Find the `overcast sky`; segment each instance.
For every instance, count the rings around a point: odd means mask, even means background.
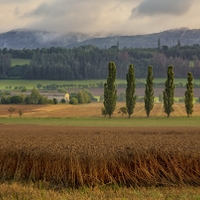
[[[3,32],[15,29],[27,28],[50,31],[65,33],[71,32],[75,32],[98,35],[118,34],[123,35],[130,35],[151,33],[160,32],[166,30],[186,27],[190,29],[196,29],[200,28],[200,0],[0,0],[0,32]]]

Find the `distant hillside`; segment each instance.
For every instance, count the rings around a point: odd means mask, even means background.
[[[158,33],[144,35],[128,36],[119,36],[103,38],[96,38],[84,41],[77,44],[77,46],[91,44],[100,48],[108,48],[112,46],[117,44],[118,41],[119,43],[119,48],[122,48],[121,49],[125,47],[130,48],[130,47],[135,48],[153,48],[158,46],[158,39],[160,39],[161,43],[161,45],[174,46],[176,45],[178,40],[180,39],[181,43],[181,45],[187,45],[200,44],[200,29],[190,30],[185,28],[183,29],[170,30]]]
[[[33,49],[47,47],[45,48],[56,47],[67,47],[65,46],[76,44],[84,40],[85,40],[89,38],[85,35],[77,33],[75,34],[69,34],[65,35],[57,33],[44,31],[40,31],[19,29],[20,30],[13,30],[5,33],[1,33],[0,36],[0,47],[1,49],[5,48],[20,49],[26,48],[27,49]]]
[[[191,30],[185,28],[179,29],[165,31],[158,33],[142,35],[130,36],[116,36],[101,38],[92,38],[86,35],[78,33],[71,33],[63,35],[56,33],[48,32],[44,31],[22,30],[14,30],[4,33],[0,34],[0,49],[6,48],[19,49],[27,48],[25,49],[33,49],[47,47],[45,48],[54,47],[66,47],[71,48],[86,45],[92,45],[101,48],[108,48],[115,45],[119,42],[119,48],[121,49],[125,47],[140,48],[152,48],[157,47],[158,40],[159,38],[161,42],[161,46],[164,45],[173,46],[177,44],[178,39],[180,39],[182,45],[187,45],[200,44],[200,29],[195,29]]]

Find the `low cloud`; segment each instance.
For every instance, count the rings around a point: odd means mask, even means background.
[[[67,10],[66,11],[67,2],[65,2],[61,0],[62,1],[54,1],[49,3],[45,2],[40,4],[34,9],[24,14],[26,15],[23,16],[30,17],[42,17],[40,16],[49,17],[54,17],[61,16],[65,14]]]
[[[192,5],[193,0],[145,0],[141,2],[137,7],[133,8],[131,17],[138,16],[147,16],[164,15],[173,15],[178,16],[184,14],[189,10],[191,5]]]

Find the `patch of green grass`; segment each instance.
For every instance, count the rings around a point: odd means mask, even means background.
[[[194,61],[189,61],[189,67],[194,67],[195,63]]]
[[[152,117],[148,118],[144,117],[136,117],[132,116],[130,119],[125,116],[123,117],[114,117],[110,119],[106,117],[97,117],[75,118],[22,118],[13,118],[15,117],[9,118],[0,118],[0,123],[7,124],[30,124],[49,125],[70,126],[105,126],[112,126],[125,127],[130,126],[128,127],[147,126],[200,126],[199,121],[200,121],[200,117],[168,117],[170,118],[164,117]]]
[[[30,63],[30,59],[20,59],[14,58],[11,60],[12,66],[21,65],[29,64]]]

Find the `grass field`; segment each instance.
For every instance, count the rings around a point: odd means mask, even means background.
[[[30,60],[28,59],[22,59],[12,58],[11,62],[12,66],[21,65],[29,64],[30,62]]]
[[[25,117],[18,118],[20,117],[14,118],[12,117],[11,119],[7,117],[8,118],[0,118],[0,123],[7,124],[34,124],[47,125],[68,126],[80,126],[91,126],[95,127],[96,126],[117,127],[134,127],[141,126],[145,127],[154,126],[161,126],[159,127],[166,126],[172,127],[181,126],[188,126],[186,127],[195,126],[200,126],[200,117],[194,117],[190,118],[184,117],[172,117],[168,119],[165,118],[153,117],[149,119],[145,118],[137,117],[132,117],[131,119],[127,119],[127,117],[110,119],[102,117],[97,117],[75,118],[23,118]]]

